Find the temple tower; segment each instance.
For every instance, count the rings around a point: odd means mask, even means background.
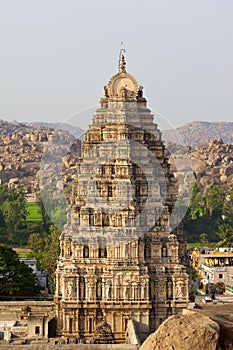
[[[188,276],[182,262],[186,250],[185,242],[179,228],[174,228],[174,215],[172,215],[177,200],[177,184],[175,178],[171,172],[161,134],[153,120],[153,116],[147,106],[147,102],[143,95],[143,90],[132,75],[126,72],[125,57],[121,54],[119,70],[104,88],[104,95],[87,131],[82,146],[82,154],[77,167],[77,177],[73,184],[72,194],[67,212],[67,222],[60,238],[61,250],[56,273],[56,290],[55,299],[58,324],[57,333],[64,336],[82,338],[90,342],[101,323],[107,325],[116,342],[124,342],[128,319],[134,320],[139,334],[142,341],[169,316],[180,311],[188,305]]]

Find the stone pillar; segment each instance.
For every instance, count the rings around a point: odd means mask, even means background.
[[[76,296],[77,300],[79,300],[80,294],[79,295],[80,291],[79,285],[80,281],[79,283],[80,280],[78,275],[76,278]]]
[[[102,299],[105,300],[106,298],[106,282],[104,279],[102,282]]]

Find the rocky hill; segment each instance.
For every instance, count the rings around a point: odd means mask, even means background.
[[[71,146],[70,149],[60,147],[63,168],[63,182],[66,186],[70,184],[76,173],[76,164],[80,155],[81,147],[81,143],[77,138],[70,134],[69,130],[74,134],[79,136],[82,130],[78,128],[74,129],[69,125],[65,126],[65,130],[59,130],[59,124],[35,123],[37,124],[12,123],[1,120],[0,123],[0,182],[10,188],[15,187],[23,187],[30,198],[30,193],[34,198],[39,189],[39,172],[41,165],[41,159],[49,145],[49,152],[50,156],[55,155],[59,157],[57,153],[58,143],[52,141],[59,138],[59,145],[67,144]],[[173,157],[179,162],[180,172],[185,181],[193,181],[187,171],[194,173],[195,179],[204,192],[210,185],[222,185],[229,186],[233,185],[233,142],[227,143],[219,139],[215,139],[204,145],[200,145],[197,147],[181,147],[176,145],[168,148],[172,150]],[[47,178],[52,177],[53,171],[48,163],[45,168]],[[187,154],[191,162],[191,168],[187,169]],[[191,125],[203,125],[203,122],[195,122]],[[59,187],[61,191],[63,185],[60,180]],[[64,128],[64,123],[60,128]],[[233,123],[224,123],[229,125]],[[206,123],[209,124],[217,124],[215,123]]]
[[[26,125],[28,125],[34,127],[43,127],[60,130],[62,131],[66,131],[77,138],[81,139],[82,140],[84,132],[85,132],[84,130],[78,127],[67,123],[43,122],[33,122]]]
[[[222,139],[224,143],[229,144],[233,142],[233,122],[211,122],[196,121],[187,123],[181,127],[173,130],[166,130],[162,131],[164,140],[179,144],[182,140],[183,145],[194,147],[197,147],[208,143],[214,139]]]
[[[72,174],[72,170],[75,166],[77,159],[80,155],[80,148],[81,142],[67,132],[53,128],[49,126],[35,126],[28,124],[20,123],[16,122],[12,123],[1,120],[0,123],[0,179],[1,183],[11,188],[24,188],[29,197],[35,198],[36,194],[39,189],[39,172],[41,165],[41,159],[48,144],[53,145],[53,139],[59,137],[64,140],[69,144],[76,143],[77,147],[73,148],[73,152],[65,154],[62,159],[64,167],[64,178],[67,184],[72,181],[72,177],[67,175]],[[49,168],[47,172],[49,174]]]
[[[179,166],[179,174],[185,183],[187,189],[189,187],[187,182],[196,181],[200,189],[204,192],[212,185],[223,185],[227,188],[233,185],[233,141],[231,144],[227,144],[220,140],[215,139],[209,142],[208,144],[193,148],[191,147],[185,148],[173,147],[172,153],[172,157]],[[195,176],[191,177],[191,172]],[[187,162],[188,158],[191,162]],[[175,166],[173,171],[176,171]]]
[[[189,154],[191,159],[194,173],[195,177],[201,188],[206,188],[212,185],[224,185],[229,186],[233,185],[233,143],[229,144],[224,143],[222,140],[215,140],[210,141],[207,146],[200,146],[196,148],[190,150]]]

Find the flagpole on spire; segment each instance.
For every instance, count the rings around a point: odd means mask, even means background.
[[[124,66],[124,71],[125,69],[125,65],[126,65],[123,53],[127,52],[126,51],[123,45],[123,43],[121,40],[121,45],[119,55],[118,64],[118,68],[119,72],[122,71],[122,67]]]

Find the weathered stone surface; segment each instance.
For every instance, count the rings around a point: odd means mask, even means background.
[[[219,338],[220,328],[218,324],[206,316],[197,312],[189,312],[185,314],[179,314],[172,316],[162,323],[158,329],[146,339],[140,348],[140,350],[216,350]]]
[[[82,344],[70,345],[72,344],[64,345],[59,345],[45,344],[41,345],[37,344],[31,344],[27,345],[16,345],[18,346],[10,345],[0,345],[0,350],[18,350],[16,349],[23,350],[137,350],[140,348],[136,345],[122,344],[110,344],[106,345],[96,344]]]
[[[126,342],[127,344],[131,344],[140,345],[141,343],[141,342],[137,333],[137,326],[136,322],[131,319],[128,323],[127,325],[126,334]]]
[[[233,185],[233,175],[230,175],[227,180],[228,186],[229,186]]]
[[[222,183],[226,183],[228,179],[226,175],[222,175],[221,177],[220,175],[220,180]]]
[[[48,140],[55,137],[55,130],[58,125],[54,125],[55,128],[48,126],[35,126],[22,123],[12,123],[0,120],[0,180],[2,184],[7,185],[11,188],[23,188],[27,191],[37,193],[39,189],[38,182],[39,177],[38,175],[41,164],[40,162],[45,148],[48,144]],[[74,161],[80,154],[80,141],[75,139],[77,148],[72,147],[71,153],[73,153],[73,158],[68,154],[64,156],[65,166],[65,173],[72,175]],[[68,141],[70,136],[66,131],[62,131],[63,138]],[[48,166],[47,177],[51,176],[51,171]],[[68,175],[65,185],[67,185],[71,182]],[[19,181],[13,181],[12,178],[19,178]]]
[[[54,308],[54,303],[46,301],[6,301],[4,302],[0,302],[0,332],[5,334],[3,337],[6,344],[8,344],[8,342],[20,344],[25,343],[25,341],[34,341],[36,340],[45,343],[48,341],[49,332],[48,327],[50,323],[50,336],[54,336],[55,315]],[[0,345],[4,341],[0,340]]]
[[[220,335],[217,350],[232,350],[233,348],[233,331],[232,333],[233,325],[233,303],[227,303],[221,304],[223,303],[213,304],[206,304],[200,303],[202,304],[198,306],[198,311],[202,313],[210,318],[217,323],[220,327]]]
[[[210,187],[214,185],[222,185],[226,186],[226,190],[232,184],[233,166],[233,143],[229,144],[225,144],[222,140],[218,140],[214,139],[208,144],[199,146],[193,149],[189,146],[189,156],[192,163],[193,172],[199,188],[204,192]],[[172,156],[175,157],[177,153],[180,159],[179,163],[181,162],[182,158],[186,156],[186,149],[183,149],[183,153],[178,147],[178,151],[173,153]],[[179,176],[180,174],[182,177],[182,170],[184,173],[184,180],[185,178],[185,168],[184,171],[181,167]]]
[[[233,175],[233,164],[229,164],[231,165],[226,166],[225,173],[226,176],[230,176]]]
[[[67,211],[67,222],[61,236],[61,253],[56,272],[57,281],[55,298],[57,314],[57,334],[68,338],[78,336],[95,342],[95,332],[104,320],[111,329],[116,342],[123,343],[126,338],[126,328],[130,318],[137,322],[137,333],[142,340],[164,320],[170,315],[181,311],[188,305],[188,276],[185,265],[186,244],[182,232],[174,223],[176,216],[172,214],[178,196],[178,185],[166,156],[161,134],[143,96],[142,88],[131,74],[126,72],[125,63],[122,56],[119,72],[112,77],[104,90],[104,97],[100,99],[100,104],[84,137],[81,157],[77,165],[77,179],[73,184],[72,193]],[[105,329],[101,335],[101,342],[108,342],[108,333]],[[132,337],[127,337],[129,341],[138,341]],[[186,170],[186,165],[184,161],[181,165]],[[168,309],[169,304],[173,305]]]

